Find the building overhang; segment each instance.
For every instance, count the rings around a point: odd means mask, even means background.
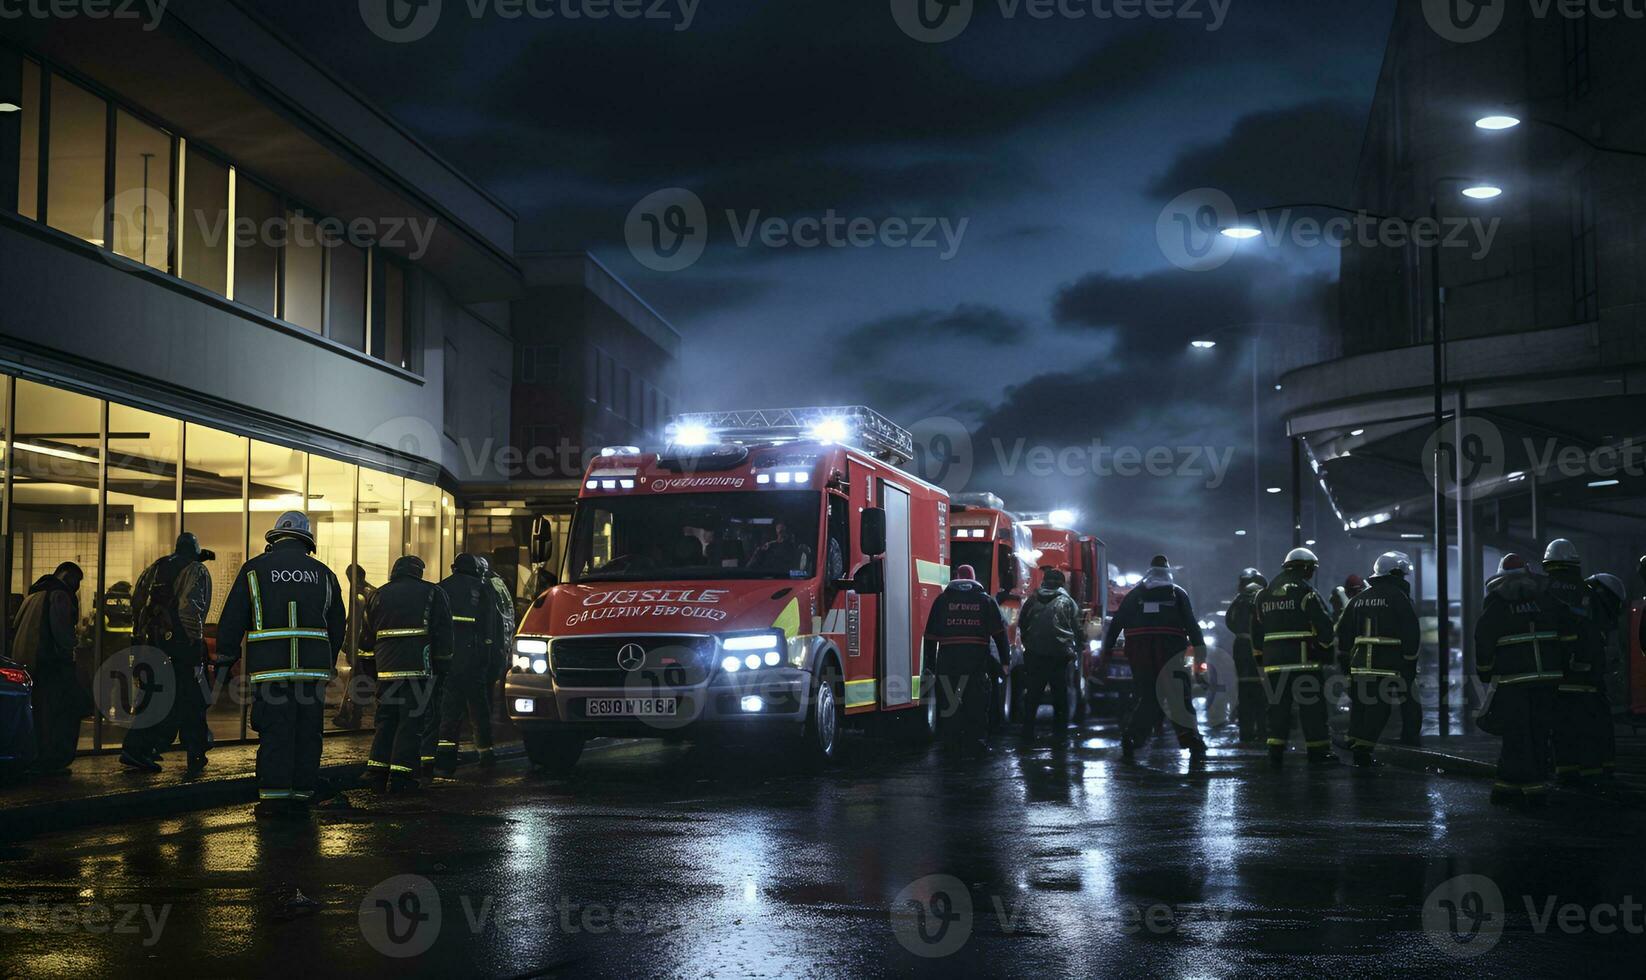
[[[519,293],[521,275],[513,257],[516,216],[361,97],[295,49],[286,39],[232,0],[171,0],[158,27],[141,18],[20,18],[0,20],[0,36],[34,50],[179,129],[181,135],[222,153],[247,172],[330,217],[385,222],[378,235],[385,249],[415,259],[465,303],[511,298]],[[411,222],[426,235],[426,247],[411,234]],[[394,222],[407,222],[400,234],[394,234]]]

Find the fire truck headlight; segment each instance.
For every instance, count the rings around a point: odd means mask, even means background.
[[[761,664],[761,659],[759,655],[753,654],[749,654],[744,659],[744,665],[750,669],[757,669]]]
[[[531,668],[534,673],[541,674],[545,674],[548,669],[548,661],[546,657],[533,658],[531,664]]]
[[[764,656],[764,664],[767,666],[775,666],[779,665],[782,659],[781,654],[774,650],[766,653]]]
[[[729,673],[736,673],[742,666],[742,662],[735,656],[726,656],[721,663],[722,669]]]
[[[826,418],[817,423],[811,428],[810,436],[817,441],[827,444],[843,443],[850,437],[851,431],[850,427],[845,420],[837,418]]]
[[[773,633],[761,633],[752,635],[729,636],[723,639],[722,644],[727,651],[761,651],[775,648],[779,645],[777,635]]]
[[[677,429],[674,434],[673,441],[675,445],[685,448],[700,448],[710,445],[713,441],[713,435],[707,427],[700,425],[684,425]]]
[[[746,696],[741,699],[740,704],[741,710],[745,712],[752,713],[759,712],[763,710],[765,706],[764,700],[758,696]]]

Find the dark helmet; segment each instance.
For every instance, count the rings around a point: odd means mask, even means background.
[[[426,566],[423,560],[415,555],[406,555],[396,560],[392,568],[391,577],[396,578],[407,577],[421,580],[424,576]]]
[[[191,532],[184,531],[177,537],[174,549],[174,554],[190,561],[198,561],[201,553],[200,545],[197,537]]]
[[[1586,580],[1592,594],[1599,605],[1603,620],[1614,621],[1621,615],[1628,599],[1626,588],[1621,580],[1610,574],[1601,573],[1590,577]]]
[[[477,577],[483,577],[485,570],[482,559],[468,553],[462,553],[457,556],[450,569],[455,573]]]
[[[1239,589],[1244,589],[1255,582],[1266,581],[1260,571],[1256,568],[1248,567],[1241,572],[1239,579]]]

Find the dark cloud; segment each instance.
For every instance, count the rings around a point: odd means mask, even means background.
[[[1230,195],[1241,209],[1307,202],[1355,206],[1352,190],[1366,123],[1365,106],[1346,100],[1321,100],[1252,114],[1241,118],[1222,140],[1195,146],[1182,153],[1168,170],[1150,183],[1149,194],[1162,201],[1196,188],[1216,188]]]
[[[852,351],[851,357],[884,355],[889,347],[925,345],[932,342],[965,345],[975,341],[985,346],[1002,346],[1020,342],[1029,326],[1025,319],[997,308],[976,304],[963,304],[948,310],[923,310],[889,315],[855,327],[845,334],[843,347]]]

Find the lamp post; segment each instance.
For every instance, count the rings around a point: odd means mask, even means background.
[[[1450,735],[1449,701],[1450,627],[1449,536],[1442,468],[1446,455],[1444,440],[1437,439],[1433,464],[1438,666],[1438,724],[1441,735]],[[1430,300],[1432,322],[1433,390],[1435,433],[1442,433],[1445,423],[1444,387],[1445,383],[1444,297],[1442,286],[1439,241],[1429,246]],[[1439,189],[1446,184],[1462,184],[1461,195],[1472,201],[1488,201],[1503,196],[1502,188],[1488,182],[1466,177],[1442,176],[1431,181],[1428,191],[1430,220],[1438,231],[1440,219]],[[1242,217],[1276,211],[1307,209],[1325,210],[1382,221],[1399,220],[1367,211],[1358,211],[1334,204],[1300,203],[1265,207],[1246,212]],[[1262,230],[1252,225],[1235,225],[1221,230],[1222,234],[1238,241],[1261,237]],[[1407,225],[1416,224],[1411,219],[1404,219]]]
[[[1474,124],[1477,129],[1489,132],[1503,132],[1517,129],[1526,124],[1539,126],[1556,131],[1577,141],[1596,153],[1646,159],[1646,151],[1612,146],[1596,142],[1575,129],[1555,121],[1538,118],[1525,118],[1507,112],[1487,115],[1477,119]]]

